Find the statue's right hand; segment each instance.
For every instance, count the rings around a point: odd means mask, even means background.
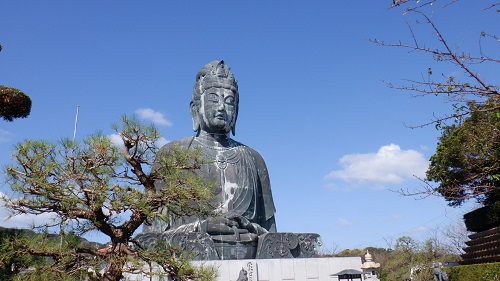
[[[202,230],[206,231],[208,234],[215,235],[234,234],[236,229],[236,231],[241,234],[249,232],[245,229],[239,229],[238,227],[239,225],[237,221],[230,219],[222,217],[209,217],[206,221],[202,223]]]

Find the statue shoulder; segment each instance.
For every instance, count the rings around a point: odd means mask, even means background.
[[[185,149],[189,148],[192,143],[193,139],[193,137],[187,137],[185,138],[169,142],[160,148],[160,151],[166,151],[170,150],[174,147]]]
[[[256,162],[265,164],[265,162],[263,158],[259,152],[252,148],[240,142],[234,141],[235,140],[232,140],[238,144],[238,146],[239,146],[244,149],[253,157]]]
[[[192,141],[193,137],[187,137],[182,139],[169,142],[161,147],[156,154],[156,156],[155,163],[153,168],[157,170],[159,163],[162,158],[162,156],[167,155],[171,152],[173,148],[187,149],[189,148]]]

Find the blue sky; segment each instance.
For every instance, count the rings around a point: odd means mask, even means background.
[[[418,187],[420,183],[413,175],[422,176],[435,149],[439,132],[431,126],[421,129],[408,129],[405,124],[421,124],[430,120],[434,113],[438,115],[451,111],[451,104],[437,97],[412,98],[410,93],[389,89],[382,81],[401,83],[404,78],[417,78],[431,66],[435,73],[451,74],[455,70],[444,63],[436,64],[431,57],[401,49],[376,46],[369,39],[412,42],[406,21],[412,23],[419,39],[430,46],[436,45],[432,31],[415,25],[415,15],[403,15],[403,9],[389,9],[391,1],[150,1],[0,1],[0,42],[4,47],[0,55],[0,84],[19,88],[31,96],[33,105],[30,118],[0,123],[0,166],[12,163],[11,152],[17,142],[27,139],[46,139],[56,141],[65,137],[72,137],[76,110],[79,104],[78,140],[97,131],[112,134],[111,124],[123,114],[143,113],[146,120],[156,120],[165,139],[174,140],[193,134],[188,109],[196,73],[205,64],[214,59],[224,59],[239,81],[240,107],[235,139],[259,151],[268,165],[277,213],[278,232],[314,232],[322,235],[325,249],[335,245],[341,249],[371,246],[385,247],[388,239],[408,235],[419,239],[431,235],[436,226],[450,224],[471,208],[473,203],[459,209],[447,207],[443,199],[432,197],[422,200],[402,196],[389,190]],[[436,8],[432,16],[455,47],[476,49],[480,31],[498,25],[497,13],[464,0],[441,11]],[[0,220],[0,226],[22,226],[27,218],[16,218],[9,221]],[[488,74],[488,66],[481,66],[481,73]],[[0,192],[8,193],[8,187],[2,185]],[[94,234],[90,240],[103,239]]]

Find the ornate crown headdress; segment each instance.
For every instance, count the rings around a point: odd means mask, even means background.
[[[223,60],[219,61],[215,60],[204,66],[197,74],[196,77],[195,91],[199,94],[203,94],[203,90],[213,87],[221,87],[229,89],[234,91],[238,91],[238,87],[237,82],[233,75],[230,71],[230,68],[225,64]]]

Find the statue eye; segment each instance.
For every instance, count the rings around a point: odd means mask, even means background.
[[[230,105],[234,105],[234,97],[232,96],[227,97],[225,99],[225,103]]]
[[[208,95],[208,101],[213,102],[214,102],[218,103],[219,101],[219,96],[216,94],[212,94],[214,93]]]

